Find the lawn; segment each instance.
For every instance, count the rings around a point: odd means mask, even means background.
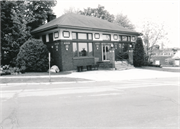
[[[177,66],[176,69],[170,68],[166,68],[154,67],[144,66],[142,67],[138,67],[141,69],[146,69],[159,71],[172,72],[180,72],[180,67],[178,68]]]
[[[49,73],[45,72],[27,72],[23,74],[14,75],[16,74],[9,75],[5,75],[1,77],[3,78],[0,77],[0,82],[1,84],[8,83],[42,83],[49,82]],[[51,74],[50,78],[51,77],[50,81],[53,82],[67,82],[84,81],[90,81],[90,80],[78,78],[62,77],[60,75],[65,75],[70,74],[72,73],[68,71],[68,72],[51,73]],[[55,75],[59,75],[60,76],[58,77],[52,77]]]

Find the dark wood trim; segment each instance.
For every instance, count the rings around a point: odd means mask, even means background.
[[[95,39],[100,39],[100,33],[94,33],[94,37]],[[99,36],[99,38],[95,38],[97,37],[95,35],[98,34]]]
[[[69,38],[70,36],[70,32],[68,31],[63,31],[62,33],[64,38]],[[64,32],[68,32],[69,34],[69,36],[64,36]]]

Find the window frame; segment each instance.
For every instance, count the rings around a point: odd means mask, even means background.
[[[80,40],[88,40],[88,36],[87,33],[80,32],[76,32],[77,39]],[[80,39],[78,34],[85,34],[86,35],[86,39]]]
[[[94,33],[94,38],[96,39],[100,39],[100,33]],[[98,35],[98,37],[95,36]]]
[[[94,55],[93,43],[91,42],[72,42],[73,43],[71,44],[76,43],[77,51],[77,56],[74,56],[74,54],[73,54],[73,58],[80,58],[89,57],[93,57]],[[79,56],[79,43],[85,43],[87,46],[87,55],[85,56]],[[92,55],[89,55],[90,51],[89,53],[89,44],[91,43],[92,45]],[[72,49],[74,53],[74,48],[72,44],[73,49],[72,47]]]
[[[57,31],[55,32],[54,33],[54,37],[55,39],[59,38],[59,32]],[[57,37],[56,35],[57,33]]]
[[[62,33],[64,38],[69,38],[70,36],[70,32],[68,31],[63,31]],[[68,34],[68,36],[65,36],[64,33],[67,32]]]
[[[103,36],[102,37],[106,35],[110,36],[109,37],[109,40],[103,39],[103,41],[111,41],[111,34],[103,34]]]
[[[118,35],[116,34],[114,34],[113,37],[114,40],[118,40]],[[115,37],[116,37],[116,38],[115,39]]]
[[[128,36],[124,35],[122,35],[122,41],[128,41]],[[126,40],[123,39],[123,37],[126,37]]]

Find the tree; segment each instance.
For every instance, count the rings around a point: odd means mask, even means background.
[[[20,69],[22,67],[26,67],[26,71],[47,71],[48,67],[48,50],[46,45],[40,40],[35,39],[31,39],[27,41],[20,47],[20,50],[17,56],[16,63],[17,61],[17,65]]]
[[[75,7],[70,7],[69,9],[65,9],[64,12],[64,14],[70,13],[79,14],[80,10],[78,9],[73,8]]]
[[[104,9],[104,6],[98,5],[98,8],[93,8],[87,7],[89,8],[82,10],[84,11],[80,11],[78,12],[82,15],[91,16],[99,18],[106,20],[110,22],[113,22],[114,20],[114,15],[109,13],[108,11]]]
[[[122,26],[131,30],[134,30],[135,28],[135,27],[128,18],[127,15],[123,15],[121,12],[120,14],[116,15],[116,17],[114,21],[114,23],[116,23],[121,26]]]
[[[144,63],[144,51],[142,39],[138,37],[136,42],[134,51],[133,52],[133,63],[135,67],[141,67]]]
[[[50,1],[2,1],[1,4],[1,42],[2,40],[1,48],[1,61],[3,65],[6,64],[15,65],[15,59],[19,51],[20,46],[31,37],[30,31],[43,24],[44,24],[47,18],[47,15],[52,14],[52,10],[51,7],[55,6],[56,2],[54,0]]]
[[[26,7],[27,5],[26,15],[26,17],[25,15],[27,22],[28,20],[27,27],[32,30],[46,23],[44,22],[47,20],[48,16],[49,15],[53,14],[52,7],[54,7],[56,5],[56,1],[54,0],[50,0],[52,1],[29,1],[25,2]]]
[[[162,24],[159,25],[152,22],[145,22],[143,26],[143,32],[142,30],[143,35],[142,37],[143,39],[146,51],[146,55],[148,59],[148,61],[150,60],[152,53],[153,55],[153,50],[155,47],[160,45],[160,43],[161,45],[163,41],[167,41],[168,39],[166,37],[167,34],[164,29],[164,25]]]
[[[1,37],[2,45],[1,49],[2,55],[2,64],[9,64],[16,56],[18,54],[19,48],[29,37],[29,33],[26,29],[26,21],[24,18],[24,16],[26,8],[23,1],[2,1],[1,4],[1,22],[2,26],[1,31]]]

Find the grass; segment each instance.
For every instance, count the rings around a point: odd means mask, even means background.
[[[172,72],[180,72],[180,67],[176,69],[166,68],[155,67],[143,66],[144,67],[139,67],[137,68],[143,69],[154,70],[159,71]]]
[[[0,82],[1,84],[8,83],[42,83],[49,82],[49,78],[47,77],[45,78],[0,78]],[[61,77],[51,77],[51,82],[68,82],[83,81],[90,81],[90,80],[78,78]]]
[[[27,72],[23,74],[19,74],[15,75],[16,74],[6,75],[2,76],[3,78],[0,77],[0,84],[11,83],[38,83],[49,82],[49,73],[47,72]],[[71,72],[67,71],[68,72],[51,73],[51,82],[67,82],[84,81],[90,81],[90,80],[79,78],[62,77],[61,76],[57,77],[52,77],[55,75],[64,75],[71,74]],[[45,77],[40,77],[40,76],[44,76]],[[37,77],[34,77],[35,76]]]

